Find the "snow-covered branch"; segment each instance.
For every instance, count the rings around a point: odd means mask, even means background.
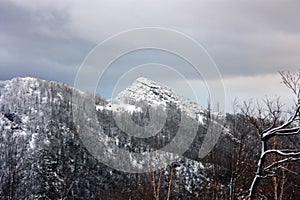
[[[300,155],[300,150],[288,150],[290,149],[284,150],[276,150],[272,149],[270,150],[266,150],[263,154],[262,152],[261,158],[262,158],[268,154],[273,153],[275,153],[282,156],[296,156]]]
[[[261,137],[263,141],[264,140],[265,140],[277,133],[283,134],[285,133],[281,130],[287,129],[285,128],[287,127],[293,123],[296,118],[299,114],[300,106],[300,104],[299,104],[296,109],[294,113],[287,122],[286,122],[280,126],[271,129],[266,131],[267,132],[263,132]]]
[[[262,127],[258,128],[260,134],[261,144],[261,153],[258,161],[256,173],[252,182],[251,186],[249,190],[249,198],[252,199],[255,197],[256,187],[259,185],[260,179],[272,176],[277,176],[277,173],[272,170],[280,168],[284,170],[289,171],[286,167],[282,166],[283,163],[291,162],[300,160],[300,150],[293,147],[293,149],[277,149],[280,148],[277,144],[275,136],[289,136],[298,135],[300,132],[299,122],[300,112],[300,73],[279,72],[282,77],[283,83],[290,89],[291,89],[298,99],[296,108],[290,118],[282,124],[278,126],[278,121],[281,107],[280,107],[278,102],[274,105],[278,105],[274,108],[272,105],[273,101],[266,101],[267,110],[273,121],[270,122],[271,126],[260,133],[261,128]],[[267,158],[266,160],[267,155],[271,155],[273,154],[278,155],[282,159],[276,161],[277,156],[273,156],[271,164],[264,167],[268,162]],[[272,137],[273,146],[271,150],[268,144],[267,145]],[[298,125],[293,127],[293,122],[297,122]]]
[[[278,130],[275,134],[279,136],[282,136],[295,135],[300,133],[300,127],[293,127],[295,128],[284,129]]]

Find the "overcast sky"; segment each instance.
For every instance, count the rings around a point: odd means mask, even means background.
[[[69,0],[26,0],[0,0],[0,79],[3,80],[18,76],[31,76],[49,80],[63,81],[72,86],[78,70],[84,59],[95,46],[109,37],[122,31],[136,28],[149,27],[159,27],[173,29],[192,37],[205,48],[216,64],[222,75],[227,99],[226,105],[229,106],[236,96],[241,100],[252,98],[258,98],[281,96],[283,101],[288,104],[290,97],[290,92],[282,86],[277,71],[282,70],[298,71],[300,64],[300,1],[275,0],[265,1],[230,1],[166,0],[162,1],[120,0],[105,0],[93,1],[79,0],[75,1]],[[164,64],[170,65],[185,66],[181,62],[164,53],[146,51],[132,55],[115,65],[111,73],[116,75],[122,66],[135,65],[149,62],[149,56],[155,57],[154,61],[160,61]],[[106,85],[104,89],[99,87],[98,92],[107,99],[114,85]],[[172,89],[176,90],[176,83],[180,91],[180,81],[170,80]],[[192,83],[202,85],[201,80],[197,80],[187,77]],[[198,101],[203,104],[208,101],[205,96]],[[165,74],[152,71],[163,79]],[[182,90],[181,94],[193,99]]]

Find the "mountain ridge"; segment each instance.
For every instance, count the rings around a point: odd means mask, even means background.
[[[119,191],[125,191],[131,187],[130,183],[135,179],[132,175],[115,170],[105,165],[91,155],[78,136],[78,127],[92,128],[94,124],[88,125],[92,122],[81,124],[74,124],[74,109],[79,107],[85,112],[85,104],[76,104],[76,98],[93,98],[88,101],[96,104],[89,106],[96,111],[97,119],[105,134],[110,137],[117,147],[136,153],[151,151],[161,148],[174,138],[178,129],[181,115],[188,112],[182,112],[183,108],[178,108],[171,98],[167,103],[169,104],[166,125],[158,135],[150,138],[142,139],[127,136],[115,123],[113,115],[117,110],[108,109],[111,102],[80,91],[64,83],[49,81],[28,77],[18,78],[7,81],[0,81],[0,109],[3,114],[0,119],[0,123],[2,130],[1,134],[8,135],[19,138],[14,145],[18,151],[17,155],[27,155],[23,158],[17,157],[16,161],[21,159],[20,167],[30,166],[27,171],[21,171],[26,179],[19,181],[27,181],[36,186],[37,193],[29,198],[33,199],[42,198],[46,194],[56,199],[55,193],[45,191],[44,188],[51,187],[54,191],[62,185],[60,191],[65,187],[71,187],[74,176],[78,182],[73,183],[72,190],[73,195],[78,195],[75,199],[82,199],[80,195],[85,194],[85,199],[95,199],[97,188],[107,188],[112,187],[119,188]],[[207,187],[208,181],[205,171],[212,165],[208,162],[196,161],[200,145],[206,130],[206,114],[204,109],[203,121],[198,121],[199,129],[195,141],[183,158],[174,164],[174,169],[178,175],[177,195],[181,195],[179,191],[186,191],[191,195],[195,191],[200,191]],[[133,121],[141,125],[147,120],[147,109],[154,105],[140,104],[141,110],[133,109],[131,117]],[[21,122],[17,127],[14,121],[9,120],[9,115],[19,116]],[[167,179],[171,172],[172,167],[168,166],[164,170],[164,175]],[[127,106],[127,94],[122,96],[121,102]],[[4,160],[1,165],[4,170],[9,162]],[[163,187],[167,187],[168,182],[164,181]],[[66,183],[62,180],[61,176],[66,177]],[[46,173],[41,173],[39,169],[43,169]],[[32,180],[29,174],[35,174]],[[80,192],[88,188],[89,192]],[[175,101],[178,101],[178,97],[174,95]],[[85,117],[78,112],[79,117]],[[0,151],[7,151],[2,149],[0,144]],[[118,113],[123,113],[121,108]],[[193,115],[189,118],[195,119]],[[6,146],[12,142],[8,141]],[[143,179],[147,178],[147,173]],[[19,139],[23,141],[18,143]],[[156,91],[158,88],[153,87]]]

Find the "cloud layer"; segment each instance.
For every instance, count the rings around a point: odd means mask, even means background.
[[[280,78],[276,74],[278,70],[298,70],[300,65],[300,8],[300,1],[278,1],[202,1],[190,0],[186,1],[174,0],[159,1],[117,0],[85,1],[31,0],[27,1],[15,0],[9,1],[0,1],[0,79],[6,79],[17,76],[35,76],[47,79],[61,81],[72,84],[78,69],[85,57],[95,45],[114,34],[133,28],[144,27],[163,27],[173,29],[185,33],[203,45],[216,63],[223,77],[229,102],[237,95],[243,99],[253,96],[275,95],[286,96],[287,94],[280,84]],[[127,60],[125,64],[147,61],[147,56],[140,55]],[[161,56],[161,62],[168,57]],[[265,90],[257,89],[261,85]],[[115,67],[116,73],[119,67]]]

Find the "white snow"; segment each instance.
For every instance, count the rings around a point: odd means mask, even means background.
[[[28,134],[26,132],[22,130],[22,131],[15,132],[17,133],[15,134],[22,136],[26,136]]]
[[[57,93],[57,95],[62,101],[64,99],[62,95],[59,93]]]
[[[204,117],[205,109],[198,104],[182,96],[180,96],[175,93],[170,89],[160,84],[146,78],[142,77],[136,79],[131,86],[127,88],[118,95],[117,95],[116,99],[126,104],[133,101],[137,102],[140,100],[146,101],[148,105],[155,106],[163,105],[164,107],[171,102],[181,109],[181,111],[187,113],[187,115],[194,119],[200,123],[204,124]],[[131,107],[127,107],[127,110],[131,111]],[[121,106],[125,107],[124,105]]]
[[[27,116],[23,116],[22,120],[21,121],[26,124],[28,123],[29,119],[29,117]]]
[[[202,124],[204,124],[204,116],[199,114],[196,114],[196,120],[200,122]]]
[[[131,114],[135,112],[143,112],[142,108],[137,106],[124,103],[119,101],[113,100],[114,101],[110,101],[110,103],[104,106],[98,105],[96,105],[96,110],[99,111],[107,110],[116,112],[121,111],[125,111],[131,113]]]
[[[96,110],[98,111],[102,111],[106,108],[104,106],[96,105]]]
[[[32,136],[32,137],[29,143],[31,149],[34,149],[35,147],[35,142],[38,135],[37,133],[33,133]]]

